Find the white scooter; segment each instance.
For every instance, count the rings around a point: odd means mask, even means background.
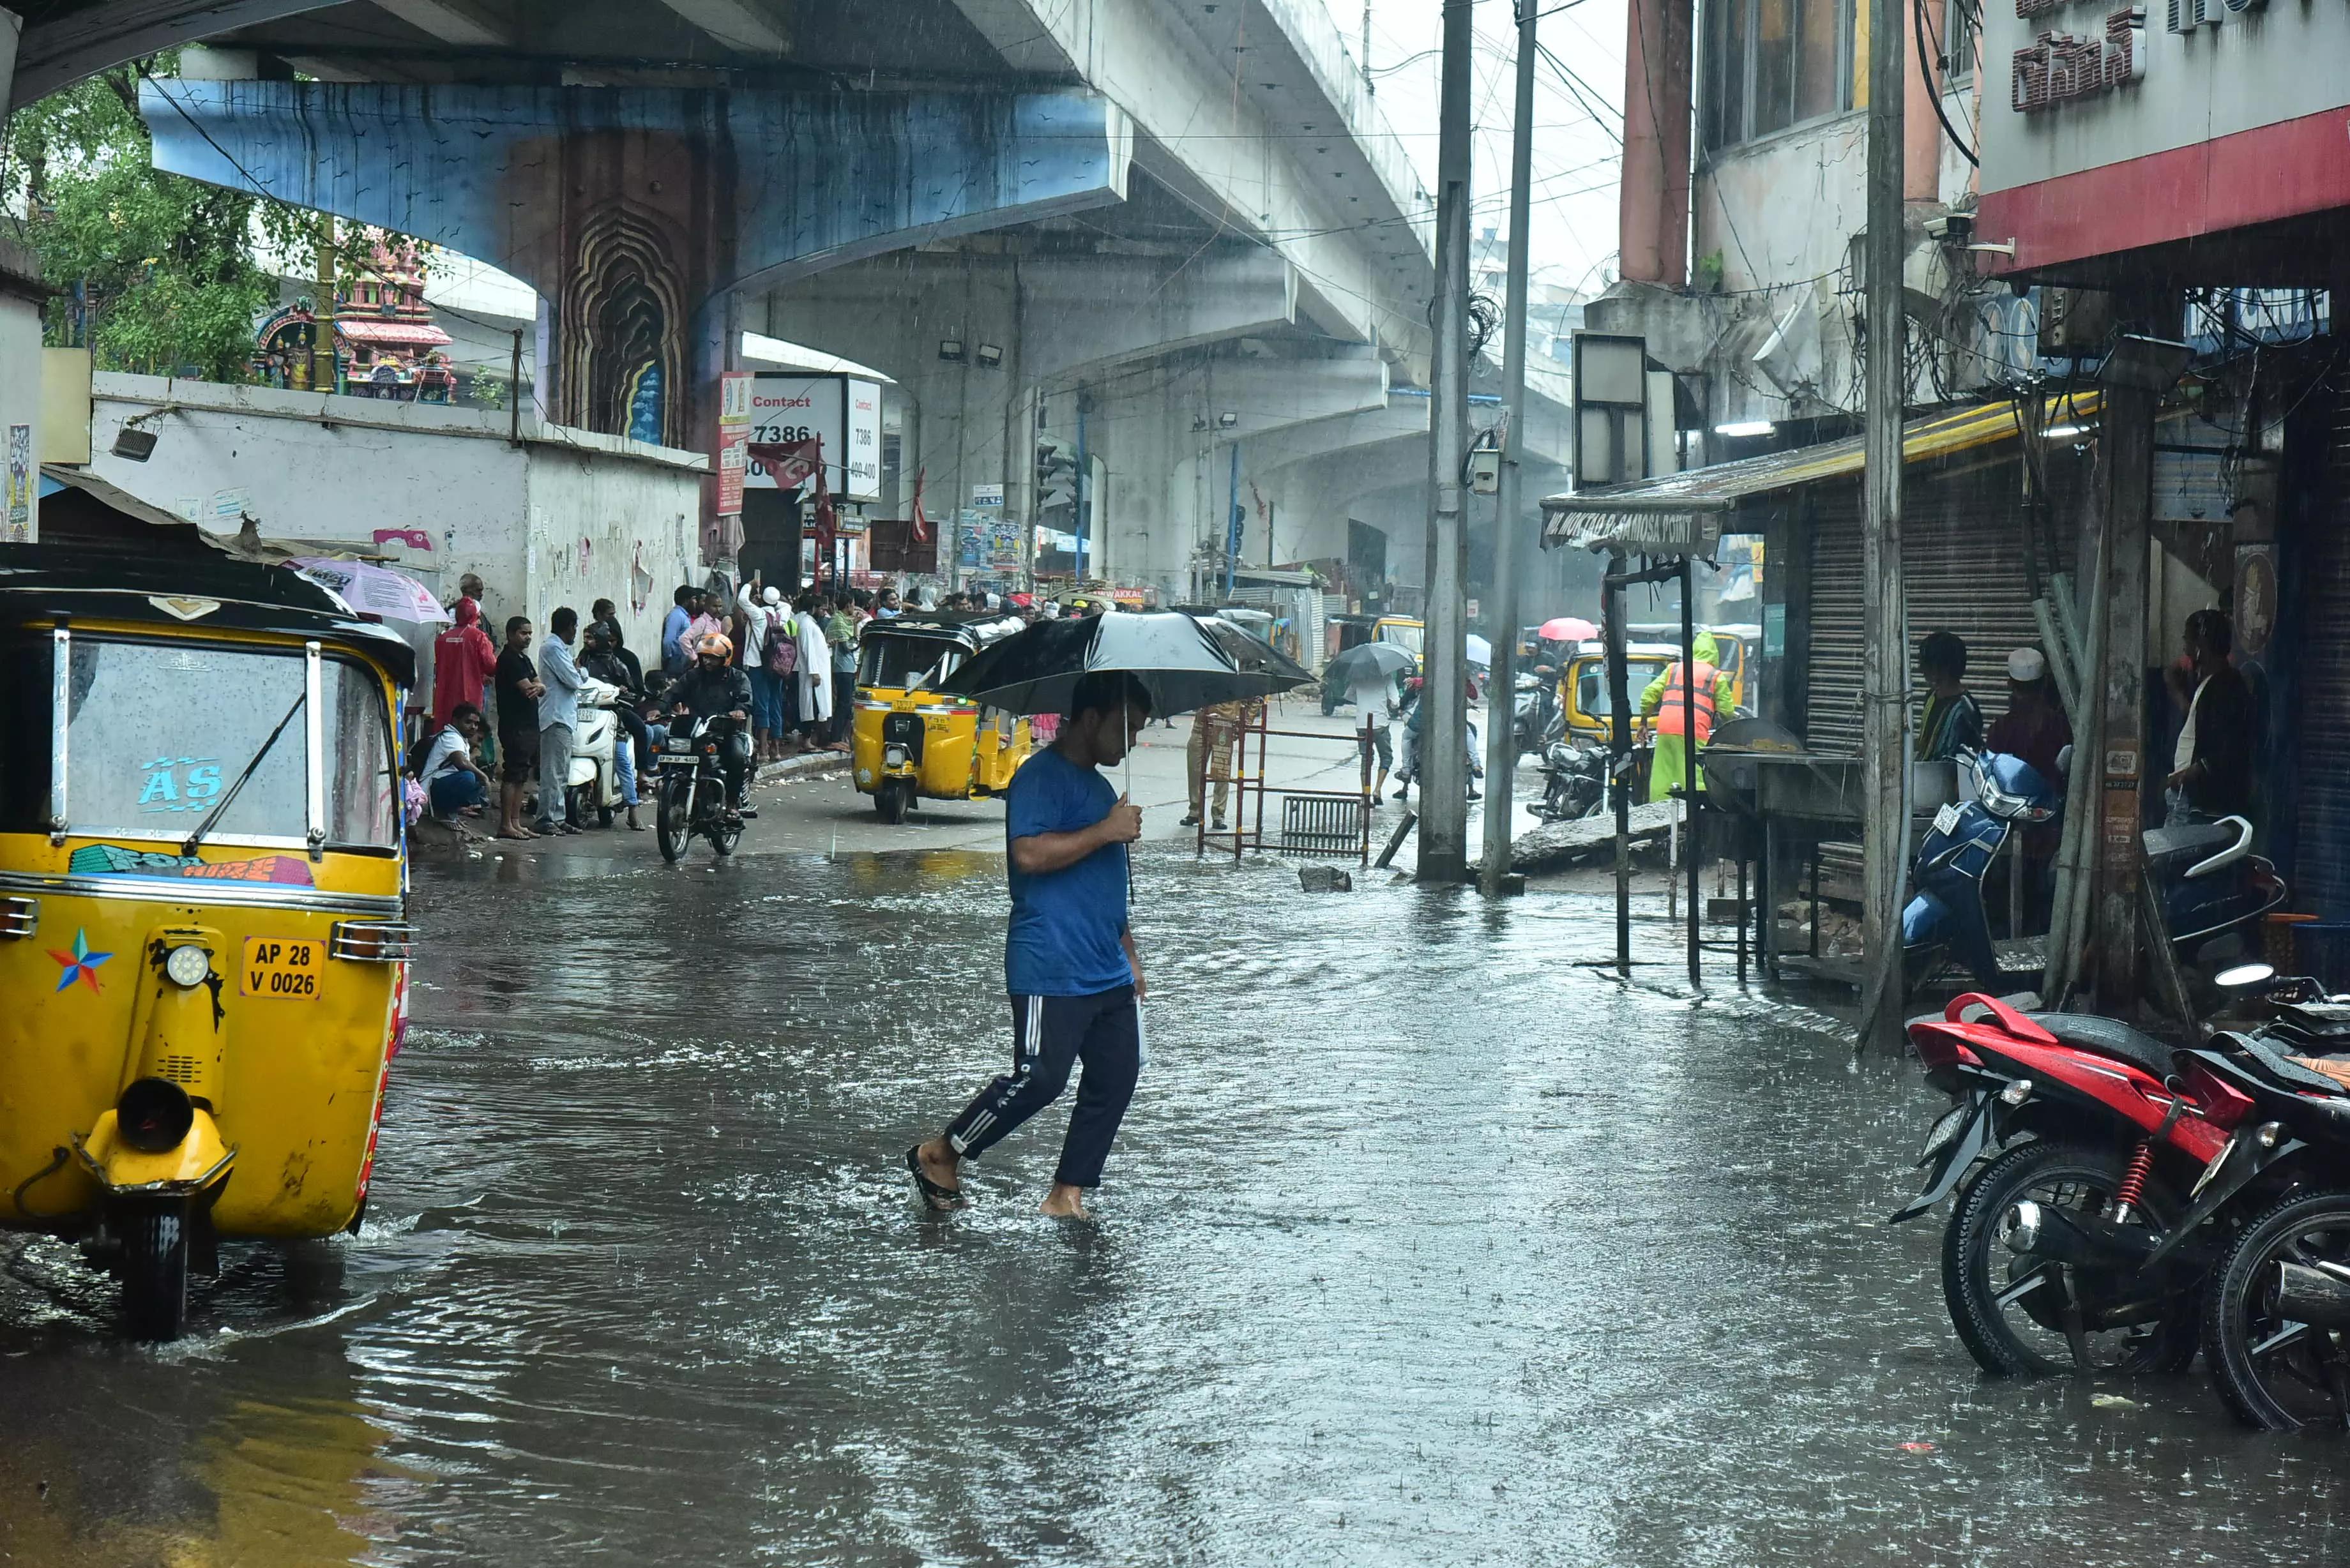
[[[623,696],[619,687],[588,677],[578,692],[578,711],[567,786],[569,820],[585,825],[592,812],[598,826],[608,827],[623,801],[616,761],[617,745],[630,743],[614,711]]]

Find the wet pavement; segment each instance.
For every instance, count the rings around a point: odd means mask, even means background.
[[[2085,1387],[1981,1381],[1942,1318],[1932,1226],[1883,1229],[1936,1100],[1901,1066],[1854,1063],[1824,1019],[1731,990],[1701,1001],[1579,969],[1613,940],[1599,899],[1544,890],[1503,908],[1367,876],[1351,895],[1301,895],[1292,867],[1201,865],[1170,841],[1142,856],[1137,924],[1151,974],[1150,1061],[1090,1227],[1035,1216],[1062,1118],[1048,1112],[975,1169],[973,1210],[941,1221],[917,1211],[898,1163],[1009,1051],[1000,984],[1001,857],[967,846],[896,854],[797,851],[780,846],[723,867],[486,858],[421,874],[415,1033],[397,1064],[371,1210],[360,1236],[295,1255],[233,1249],[188,1341],[159,1350],[120,1342],[105,1282],[60,1243],[0,1240],[0,1562],[47,1564],[1135,1564],[1993,1565],[2303,1564],[2350,1551],[2350,1449],[2233,1430],[2199,1376]],[[858,809],[812,790],[796,813]]]

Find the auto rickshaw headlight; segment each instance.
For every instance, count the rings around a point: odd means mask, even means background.
[[[193,1106],[184,1089],[179,1085],[157,1076],[139,1079],[125,1089],[117,1105],[118,1135],[129,1147],[144,1153],[163,1153],[180,1146],[192,1126]]]
[[[184,988],[192,988],[203,983],[210,973],[211,966],[210,955],[203,947],[192,944],[184,944],[173,948],[169,951],[163,966],[166,976],[176,984]]]

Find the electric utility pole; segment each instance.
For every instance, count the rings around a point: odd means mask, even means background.
[[[1904,39],[1907,19],[1904,0],[1870,0],[1865,285],[1866,323],[1864,556],[1864,940],[1867,966],[1860,1044],[1898,1043],[1903,981],[1899,910],[1908,832],[1908,670],[1902,569],[1903,414],[1907,393],[1906,321],[1902,286],[1904,239]]]
[[[1488,694],[1486,752],[1487,784],[1481,860],[1480,888],[1489,896],[1501,894],[1509,873],[1517,748],[1513,722],[1520,595],[1527,528],[1522,511],[1523,438],[1529,284],[1531,151],[1537,20],[1536,0],[1514,0],[1518,29],[1504,333],[1503,432],[1493,565],[1493,656]]]
[[[1466,874],[1467,791],[1463,524],[1467,397],[1466,325],[1470,204],[1472,19],[1471,0],[1444,0],[1430,421],[1430,575],[1427,589],[1422,727],[1418,763],[1422,794],[1418,876],[1423,881],[1459,883]]]

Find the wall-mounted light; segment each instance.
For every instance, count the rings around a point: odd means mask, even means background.
[[[157,442],[156,433],[142,428],[150,421],[174,411],[182,405],[167,403],[128,420],[120,427],[110,450],[113,455],[130,461],[143,462],[149,461]]]
[[[2088,427],[2074,422],[2049,428],[2043,432],[2044,438],[2052,440],[2059,440],[2078,437],[2087,433]]]
[[[2189,344],[2126,333],[2117,338],[2095,377],[2102,384],[2162,394],[2175,385],[2191,362],[2195,352]]]
[[[1196,432],[1207,431],[1210,428],[1210,422],[1205,416],[1198,416],[1193,419],[1191,429]]]
[[[962,362],[965,357],[963,341],[958,339],[947,339],[939,342],[938,358],[944,362]]]
[[[1714,426],[1714,434],[1733,439],[1744,439],[1771,435],[1776,427],[1771,421],[1751,421],[1727,423]]]
[[[1221,428],[1229,429],[1235,427],[1238,422],[1238,414],[1234,411],[1224,411],[1218,415],[1217,422]]]

